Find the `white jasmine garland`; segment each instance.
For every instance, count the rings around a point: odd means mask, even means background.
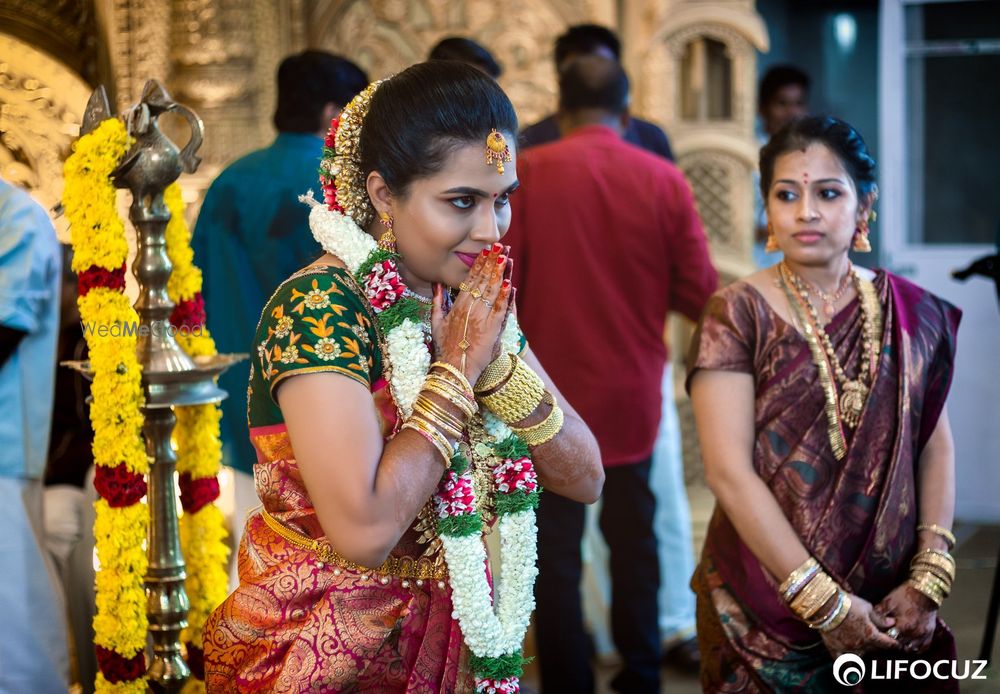
[[[415,402],[422,388],[429,370],[431,355],[424,339],[424,333],[421,327],[411,319],[406,319],[398,326],[389,332],[385,337],[388,360],[391,366],[391,374],[390,385],[394,399],[404,418],[410,416]]]
[[[501,564],[495,592],[491,591],[485,567],[487,558],[481,532],[465,536],[440,534],[452,589],[453,617],[459,621],[465,643],[476,656],[494,658],[519,653],[534,607],[533,587],[537,572],[537,533],[535,510],[530,508],[501,516],[499,522],[501,545]],[[387,371],[393,398],[402,418],[409,417],[430,369],[431,357],[422,326],[407,317],[385,335]],[[353,276],[378,248],[376,242],[348,215],[331,210],[314,199],[311,192],[299,199],[312,206],[309,228],[323,249],[341,259]],[[521,333],[515,315],[510,315],[501,336],[501,345],[505,351],[516,354],[519,350]],[[487,410],[481,408],[485,431],[495,441],[502,441],[513,434],[509,427]],[[514,692],[519,691],[519,678],[512,677],[497,681],[477,678],[477,691]],[[439,490],[434,499],[439,512],[471,510],[444,503]],[[472,487],[470,470],[466,469],[461,476]],[[483,453],[486,442],[470,442]]]
[[[306,196],[300,196],[300,200],[312,207],[309,217],[310,228],[314,237],[321,247],[344,262],[350,272],[354,275],[362,264],[377,247],[375,240],[361,229],[351,217],[329,209],[314,198],[311,190]]]
[[[535,605],[533,589],[538,572],[537,565],[537,528],[534,508],[501,516],[499,523],[502,562],[497,580],[496,601],[496,610],[499,623],[503,629],[504,652],[513,652],[521,647]]]

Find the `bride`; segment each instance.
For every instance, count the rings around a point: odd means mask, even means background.
[[[239,553],[240,585],[205,626],[206,683],[209,691],[517,692],[522,663],[521,646],[533,608],[536,550],[534,513],[542,487],[577,501],[594,502],[604,486],[598,446],[587,427],[555,388],[518,329],[510,277],[513,264],[500,240],[510,224],[510,197],[517,187],[514,141],[518,126],[513,106],[493,80],[465,64],[441,61],[420,64],[365,89],[331,126],[321,167],[324,202],[311,201],[310,227],[326,254],[282,283],[264,308],[255,338],[248,394],[249,432],[257,453],[255,480],[262,507],[248,518]],[[490,577],[482,535],[494,525],[501,538],[499,574]]]

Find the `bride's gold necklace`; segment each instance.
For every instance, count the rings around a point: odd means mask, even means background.
[[[852,266],[847,273],[857,289],[863,321],[862,349],[859,356],[859,369],[856,379],[848,379],[827,332],[820,323],[818,313],[809,298],[809,291],[804,281],[782,261],[779,265],[781,285],[802,326],[820,376],[821,385],[824,391],[830,440],[837,460],[842,459],[846,453],[845,426],[852,429],[858,425],[877,365],[877,345],[881,330],[881,309],[873,284],[862,279]]]

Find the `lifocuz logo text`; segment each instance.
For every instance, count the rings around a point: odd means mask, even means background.
[[[954,679],[959,680],[984,680],[988,678],[983,673],[988,664],[986,660],[959,661],[953,660],[940,660],[932,662],[925,660],[900,660],[878,661],[868,664],[857,654],[847,653],[838,657],[834,662],[833,673],[834,679],[843,686],[856,686],[864,680],[896,680],[907,677],[917,680],[933,679],[942,680]]]

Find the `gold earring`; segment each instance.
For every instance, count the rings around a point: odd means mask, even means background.
[[[379,212],[379,220],[387,230],[379,237],[378,246],[382,249],[391,252],[395,252],[396,248],[396,238],[393,231],[393,218],[388,212]]]
[[[872,251],[869,236],[870,231],[867,220],[863,220],[858,226],[856,230],[852,245],[853,250],[860,253],[867,253]]]
[[[768,221],[768,235],[765,247],[765,253],[773,253],[778,251],[779,247],[774,233],[772,224]]]

